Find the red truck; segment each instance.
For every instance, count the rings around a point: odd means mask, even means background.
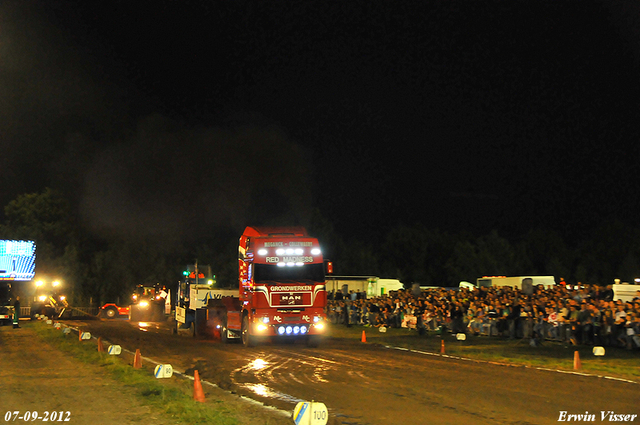
[[[254,345],[264,339],[273,337],[288,340],[305,340],[309,346],[317,346],[325,333],[327,324],[325,310],[327,299],[325,284],[325,268],[332,270],[331,262],[325,262],[317,239],[309,236],[303,227],[270,228],[262,227],[247,227],[239,240],[239,294],[230,296],[230,291],[185,281],[185,289],[180,291],[176,308],[176,329],[192,329],[194,335],[220,335],[221,340],[240,339],[245,346]]]
[[[239,302],[236,310],[227,310],[227,322],[221,333],[239,335],[244,345],[253,345],[264,337],[305,338],[310,346],[317,346],[326,329],[326,318],[325,309],[327,300],[325,284],[325,264],[318,240],[309,236],[303,227],[273,228],[247,227],[239,240]]]

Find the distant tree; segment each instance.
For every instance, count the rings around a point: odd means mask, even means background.
[[[77,260],[78,235],[75,218],[66,200],[58,193],[48,188],[41,193],[24,194],[19,196],[5,207],[5,223],[0,225],[0,234],[2,238],[33,240],[36,242],[36,272],[51,274],[63,273],[64,266],[68,265]],[[64,273],[60,278],[64,279]],[[77,263],[74,268],[78,268]]]
[[[617,275],[619,279],[624,282],[628,282],[633,283],[635,278],[640,277],[639,263],[637,258],[634,253],[628,252],[622,261],[618,269]]]
[[[622,265],[630,251],[636,258],[640,258],[640,251],[638,247],[640,235],[639,229],[617,220],[605,222],[580,243],[576,250],[576,255],[580,262],[586,269],[590,280],[586,283],[612,284],[614,278],[619,278],[619,272],[631,272],[629,264],[624,267]]]
[[[540,228],[537,228],[527,233],[521,242],[522,247],[524,251],[524,257],[531,263],[531,269],[528,273],[540,275],[553,275],[557,277],[571,278],[569,271],[573,261],[572,255],[562,238],[556,232]]]

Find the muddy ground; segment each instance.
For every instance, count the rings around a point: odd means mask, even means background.
[[[107,376],[99,366],[90,365],[70,357],[39,338],[29,321],[16,330],[9,326],[0,327],[0,422],[5,422],[7,412],[19,411],[18,415],[9,415],[11,423],[38,423],[59,422],[73,424],[109,425],[116,424],[149,424],[160,425],[181,423],[142,404],[132,388],[127,387]],[[215,403],[224,402],[232,412],[237,412],[240,424],[254,425],[294,423],[280,412],[275,412],[264,408],[223,390],[205,386],[207,402]],[[25,412],[38,412],[39,419],[34,421],[30,416],[27,422]],[[166,385],[178,385],[177,377]],[[95,340],[83,342],[95,345]]]
[[[134,351],[139,348],[144,356],[173,365],[175,369],[191,372],[197,367],[201,377],[230,392],[244,395],[284,411],[291,411],[298,401],[316,400],[325,403],[328,407],[332,424],[480,424],[556,424],[562,413],[572,414],[597,413],[595,424],[601,421],[600,411],[633,414],[640,414],[640,385],[586,376],[460,360],[392,349],[351,340],[329,339],[320,348],[312,349],[298,343],[290,344],[275,342],[247,349],[239,344],[225,344],[215,340],[198,340],[186,335],[172,335],[167,324],[141,324],[125,321],[94,321],[76,324],[86,330]],[[281,423],[292,423],[289,418]]]

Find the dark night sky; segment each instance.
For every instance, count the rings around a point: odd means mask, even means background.
[[[494,228],[511,235],[539,226],[558,229],[573,237],[612,217],[633,221],[640,206],[636,168],[640,155],[640,2],[462,2],[452,1],[406,2],[358,1],[339,2],[153,1],[54,1],[4,2],[0,4],[0,200],[3,206],[17,194],[50,185],[66,188],[77,197],[83,219],[97,230],[181,235],[207,226],[230,225],[236,229],[287,210],[301,216],[317,206],[342,234],[359,237],[372,229],[419,221],[430,227],[481,232]]]

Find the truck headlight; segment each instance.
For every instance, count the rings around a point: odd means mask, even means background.
[[[267,330],[267,326],[265,324],[259,323],[258,325],[257,323],[256,330],[259,332],[263,332]]]
[[[148,307],[149,303],[146,301],[141,301],[139,304],[139,306],[144,308]]]

